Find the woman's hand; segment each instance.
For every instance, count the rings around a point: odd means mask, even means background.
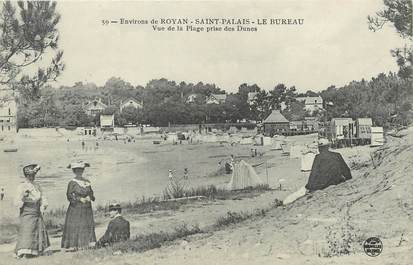
[[[89,196],[85,196],[87,197],[82,197],[79,199],[82,203],[86,203],[91,201]]]

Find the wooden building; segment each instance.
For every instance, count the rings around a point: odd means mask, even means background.
[[[281,114],[279,110],[273,110],[271,114],[265,119],[263,123],[264,127],[264,133],[266,136],[270,136],[277,135],[275,134],[281,135],[286,132],[290,131],[290,122]]]

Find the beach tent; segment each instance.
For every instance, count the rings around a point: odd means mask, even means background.
[[[371,142],[370,146],[381,146],[384,144],[384,140],[383,127],[371,127]]]
[[[312,165],[316,154],[312,152],[309,152],[301,156],[301,171],[311,171]]]
[[[254,144],[257,145],[263,145],[263,140],[264,136],[262,135],[256,135],[254,138]]]
[[[283,148],[281,146],[283,142],[281,141],[275,140],[273,145],[273,149],[277,150],[281,150]]]
[[[272,138],[270,137],[263,137],[263,145],[266,146],[272,145]]]
[[[264,183],[262,181],[259,177],[252,166],[244,161],[245,160],[241,160],[239,163],[235,163],[234,166],[233,174],[232,175],[231,180],[228,185],[228,189],[233,190],[245,189],[245,188],[249,187],[253,187]]]
[[[284,143],[282,145],[281,143],[282,153],[282,154],[287,155],[291,154],[290,153],[290,146],[288,144]]]
[[[246,138],[242,138],[240,142],[240,144],[253,144],[253,139],[250,137],[244,137]]]

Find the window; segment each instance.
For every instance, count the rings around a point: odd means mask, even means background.
[[[11,110],[12,109],[8,108],[8,115],[11,115]]]
[[[12,130],[11,129],[9,125],[8,127],[8,131]]]
[[[2,132],[4,130],[4,126],[2,124]]]

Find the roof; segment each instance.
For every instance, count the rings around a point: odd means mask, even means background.
[[[211,94],[211,97],[213,97],[217,99],[218,100],[225,100],[227,96],[226,94]]]
[[[323,99],[319,96],[315,97],[297,97],[296,100],[299,101],[304,101],[306,105],[307,104],[318,104],[323,103]]]
[[[353,123],[353,120],[350,118],[333,118],[331,121],[333,125],[333,122],[336,126],[339,125],[348,125],[349,123]]]
[[[131,97],[128,98],[124,101],[121,102],[121,105],[131,104],[130,103],[132,100],[135,104],[139,104],[140,106],[140,102],[137,100]]]
[[[289,123],[289,121],[281,114],[279,110],[273,110],[271,114],[264,120],[264,123]]]
[[[372,119],[370,118],[358,118],[357,121],[359,125],[365,125],[372,126],[373,122],[372,124]]]
[[[101,99],[94,99],[96,100],[89,101],[85,106],[85,108],[89,109],[90,108],[105,108],[108,106],[102,102]]]

